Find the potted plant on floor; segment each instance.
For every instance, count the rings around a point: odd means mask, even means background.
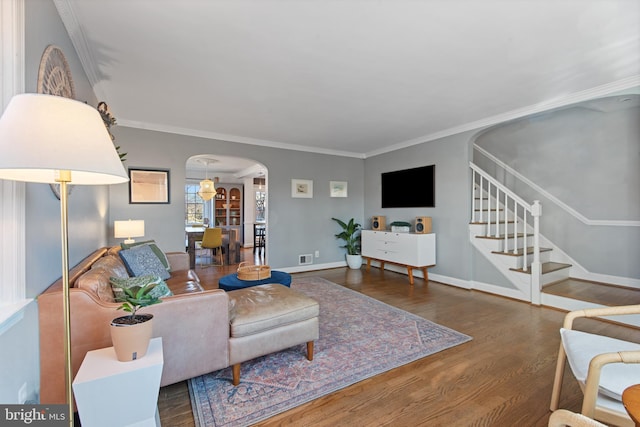
[[[345,244],[341,247],[347,250],[346,258],[349,268],[358,269],[362,266],[362,257],[360,253],[360,231],[361,225],[355,222],[355,221],[352,217],[348,223],[336,218],[331,219],[335,221],[342,227],[342,231],[334,237],[344,240]]]
[[[121,309],[131,314],[113,319],[110,326],[112,341],[118,361],[129,361],[141,358],[146,354],[153,331],[153,314],[138,314],[137,312],[142,308],[162,302],[159,298],[150,293],[159,284],[155,282],[141,286],[121,287],[123,294],[116,300],[124,302],[117,309]]]

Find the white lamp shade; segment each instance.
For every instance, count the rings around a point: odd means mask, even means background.
[[[57,171],[71,171],[71,182],[75,185],[98,185],[128,182],[128,177],[113,143],[97,110],[88,105],[78,101],[58,96],[39,94],[20,94],[12,98],[0,120],[0,179],[31,182],[48,183],[56,183]]]
[[[122,221],[114,221],[114,238],[124,238],[139,237],[144,236],[144,220],[126,220]]]
[[[211,200],[216,194],[215,187],[213,181],[208,179],[204,179],[206,180],[200,181],[200,188],[197,194],[204,200],[207,201]]]

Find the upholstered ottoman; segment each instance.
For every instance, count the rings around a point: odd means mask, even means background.
[[[240,363],[268,354],[307,342],[307,358],[310,362],[313,358],[313,343],[319,336],[319,306],[317,302],[302,293],[280,284],[265,284],[228,292],[230,303],[230,321],[229,360],[233,373],[233,384],[238,386],[240,378]]]
[[[271,271],[271,275],[269,278],[257,280],[242,280],[238,278],[238,274],[236,273],[231,274],[221,277],[218,284],[219,288],[226,291],[230,291],[264,284],[275,283],[290,287],[292,279],[290,274],[282,271]]]

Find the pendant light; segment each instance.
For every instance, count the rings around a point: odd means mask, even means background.
[[[208,179],[208,173],[209,159],[205,159],[206,167],[206,171],[205,180],[200,181],[200,188],[197,194],[205,201],[211,200],[217,193],[214,184],[214,182]]]

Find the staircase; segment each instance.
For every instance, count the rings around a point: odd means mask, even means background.
[[[542,208],[538,201],[529,204],[470,161],[472,172],[472,207],[469,228],[470,241],[509,281],[513,285],[514,289],[496,287],[496,293],[530,302],[537,305],[544,305],[567,310],[573,310],[611,305],[640,304],[640,290],[621,286],[573,278],[570,276],[576,264],[569,256],[539,233],[539,218],[542,213]],[[631,323],[640,327],[640,315],[638,319],[632,319]]]

